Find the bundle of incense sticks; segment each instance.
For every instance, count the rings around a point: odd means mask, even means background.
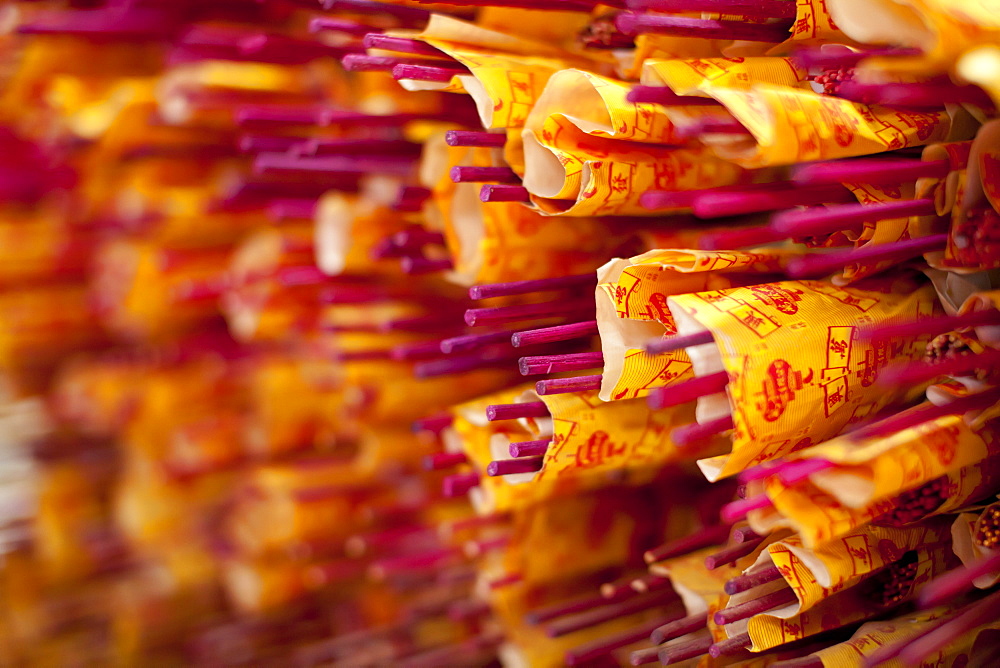
[[[10,0],[0,58],[0,433],[0,663],[16,665],[288,665],[391,666],[734,665],[809,668],[875,665],[994,665],[999,661],[1000,505],[1000,290],[1000,1],[857,0],[218,0],[159,2]]]

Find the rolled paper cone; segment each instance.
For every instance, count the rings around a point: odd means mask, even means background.
[[[518,474],[533,473],[540,471],[544,465],[544,457],[539,456],[492,461],[487,465],[486,472],[488,476],[495,477]]]
[[[450,427],[453,423],[454,419],[451,414],[440,414],[414,421],[412,425],[412,431],[417,432],[428,432],[439,433],[446,428]]]
[[[705,567],[709,570],[714,570],[722,566],[734,563],[739,559],[752,553],[763,540],[763,537],[754,541],[750,541],[739,543],[723,549],[718,552],[706,557],[705,562]]]
[[[969,395],[939,406],[925,403],[905,410],[846,434],[848,438],[855,442],[872,438],[884,438],[889,435],[948,415],[961,415],[970,411],[985,410],[1000,401],[1000,387]]]
[[[658,656],[662,665],[668,665],[705,655],[712,646],[713,641],[710,633],[704,632],[697,634],[690,639],[680,643],[674,644],[669,647],[660,648]]]
[[[393,67],[391,71],[394,79],[399,80],[409,80],[424,81],[436,83],[448,83],[457,74],[463,73],[463,70],[457,70],[453,68],[439,67],[420,65],[400,64]]]
[[[349,54],[340,59],[345,70],[357,72],[366,72],[373,71],[392,72],[395,67],[400,65],[417,66],[424,66],[458,72],[468,72],[467,68],[457,63],[446,61],[424,58],[385,56],[377,56],[361,54]]]
[[[593,286],[597,284],[596,274],[588,273],[589,274],[574,275],[543,279],[491,284],[483,284],[469,287],[469,299],[478,300],[496,297],[521,295],[549,291],[577,288],[583,286]]]
[[[400,265],[403,272],[409,275],[422,275],[452,270],[454,266],[451,260],[446,258],[440,259],[432,259],[421,257],[404,257],[400,259]]]
[[[649,103],[667,106],[719,106],[718,102],[711,98],[678,95],[666,86],[635,85],[628,93],[627,100],[632,103]]]
[[[698,12],[741,15],[749,18],[764,19],[793,19],[797,16],[794,4],[780,0],[628,0],[626,4],[631,11],[656,11],[670,13],[694,13]]]
[[[653,644],[658,645],[680,637],[706,628],[708,621],[707,613],[697,613],[667,623],[654,629],[650,635],[650,639]]]
[[[596,320],[583,322],[518,332],[511,335],[511,344],[515,347],[519,347],[566,341],[595,335],[599,332]]]
[[[752,645],[748,632],[739,635],[711,645],[708,652],[711,657],[715,658],[737,654],[742,650],[746,649]]]
[[[787,272],[790,277],[798,279],[824,276],[841,270],[848,265],[861,262],[895,261],[902,262],[938,250],[943,250],[948,241],[948,234],[939,234],[883,244],[870,244],[861,248],[843,251],[835,251],[827,253],[814,253],[791,259],[787,266]]]
[[[326,10],[342,10],[349,13],[372,14],[385,14],[391,16],[400,21],[421,26],[430,18],[430,12],[426,10],[394,4],[387,2],[379,2],[371,0],[321,0],[320,5]]]
[[[376,32],[370,33],[363,38],[363,46],[367,49],[378,49],[402,53],[433,57],[445,60],[454,60],[449,55],[425,42],[408,38],[391,36]]]
[[[1000,613],[1000,593],[995,593],[976,603],[953,619],[910,641],[899,654],[901,665],[910,666],[920,665],[926,657],[936,654],[959,638],[986,624],[995,623]]]
[[[604,365],[603,352],[589,352],[587,353],[577,353],[558,355],[521,357],[518,363],[518,367],[522,375],[533,375],[570,372],[591,369]]]
[[[763,537],[758,534],[749,527],[740,527],[742,528],[737,528],[733,531],[732,538],[733,542],[739,543],[755,541]]]
[[[617,602],[603,598],[604,604],[594,609],[563,618],[548,625],[545,630],[548,637],[555,638],[600,624],[610,620],[659,607],[677,601],[677,595],[671,590],[635,595],[621,602]]]
[[[767,225],[756,226],[738,227],[726,229],[700,235],[697,241],[698,248],[702,250],[726,250],[758,246],[784,240],[787,235],[777,233]]]
[[[793,186],[785,188],[769,190],[760,189],[724,192],[703,192],[695,194],[692,204],[692,210],[699,218],[713,218],[786,209],[793,206],[805,206],[853,201],[853,195],[841,185],[817,185],[815,186]]]
[[[834,467],[835,465],[831,461],[820,459],[807,459],[787,462],[777,467],[775,473],[784,484],[790,486],[798,484],[812,475]]]
[[[437,471],[451,469],[460,465],[468,462],[468,457],[463,453],[437,453],[428,455],[423,458],[423,466],[425,470],[432,471]]]
[[[509,447],[509,453],[511,457],[517,458],[543,456],[546,452],[551,442],[550,438],[541,440],[511,443]]]
[[[881,185],[911,182],[921,178],[944,178],[951,170],[950,160],[923,161],[918,159],[874,159],[840,160],[802,165],[792,169],[792,180],[803,185],[858,183]]]
[[[885,83],[871,84],[853,80],[843,82],[839,89],[839,97],[864,104],[879,104],[892,107],[902,107],[920,109],[934,109],[943,108],[945,104],[969,104],[990,109],[994,108],[993,102],[985,91],[977,86],[946,83]]]
[[[492,184],[485,184],[480,191],[480,200],[484,202],[517,202],[527,204],[531,204],[530,194],[527,189],[522,186],[514,185]]]
[[[862,327],[858,332],[858,338],[862,340],[887,339],[922,337],[932,338],[945,333],[962,329],[984,326],[1000,326],[1000,311],[990,310],[974,311],[954,316],[938,316],[919,319],[904,323],[883,325],[876,327]]]
[[[657,338],[646,344],[646,352],[650,354],[661,354],[683,349],[689,347],[706,344],[715,342],[711,330],[705,330],[688,335]]]
[[[1000,364],[1000,350],[989,349],[979,354],[957,356],[940,362],[932,363],[913,363],[887,369],[879,376],[877,383],[887,386],[918,385],[933,380],[941,376],[965,376],[978,369],[990,369]]]
[[[654,409],[661,409],[680,405],[707,396],[725,391],[729,381],[728,372],[722,371],[715,373],[698,377],[664,388],[656,388],[648,395],[648,405]]]
[[[777,567],[772,565],[750,574],[735,577],[726,582],[724,589],[725,593],[731,596],[777,580],[782,578],[781,573]]]
[[[474,351],[488,345],[501,344],[509,340],[511,334],[508,330],[499,332],[493,332],[485,334],[467,335],[446,339],[440,342],[440,352],[447,354]]]
[[[789,38],[789,22],[777,24],[758,24],[719,20],[685,18],[623,12],[615,17],[615,27],[625,35],[634,36],[642,34],[659,34],[680,37],[696,37],[706,39],[751,41],[773,43],[783,42]]]
[[[798,600],[794,591],[790,588],[785,588],[756,598],[734,606],[717,611],[713,616],[713,620],[716,625],[721,626],[737,622],[773,609],[790,605]]]
[[[447,145],[455,147],[474,147],[503,148],[506,143],[506,135],[498,133],[473,131],[450,130],[445,133],[445,141]]]
[[[921,608],[926,609],[947,603],[970,591],[974,588],[974,580],[986,575],[994,574],[1000,570],[1000,551],[967,565],[957,568],[938,577],[926,585],[920,592],[918,596],[918,604]]]
[[[599,638],[573,648],[565,653],[564,658],[566,665],[571,666],[590,664],[596,660],[609,655],[616,650],[639,641],[646,637],[657,622],[647,622],[634,628]],[[631,665],[642,665],[634,663]]]
[[[773,503],[765,494],[756,496],[731,502],[723,506],[720,515],[721,519],[724,523],[731,524],[745,517],[751,511],[771,507]]]
[[[751,135],[750,131],[736,119],[730,119],[724,120],[712,117],[695,119],[691,123],[676,127],[675,134],[682,139],[698,139],[701,135],[708,134]]]
[[[876,48],[864,50],[845,49],[831,50],[827,48],[810,47],[797,50],[792,54],[792,60],[805,69],[829,69],[834,70],[852,68],[866,58],[877,57],[907,57],[920,55],[921,51],[914,49],[905,49],[896,47]]]
[[[493,182],[509,184],[518,184],[522,181],[515,172],[509,168],[504,167],[455,166],[450,171],[450,177],[452,181],[456,183],[479,182]]]
[[[473,488],[479,485],[480,479],[478,473],[463,473],[461,474],[453,474],[445,477],[442,483],[442,490],[444,498],[455,498],[463,495],[467,493]]]
[[[677,448],[687,448],[706,443],[712,438],[734,428],[733,419],[730,415],[703,423],[695,423],[676,428],[671,433],[671,438]]]
[[[315,17],[310,20],[308,28],[311,33],[315,33],[323,31],[337,32],[355,37],[362,37],[370,33],[379,31],[371,25],[345,19],[333,17]]]
[[[607,605],[608,599],[602,596],[592,596],[558,603],[529,611],[525,616],[525,620],[528,624],[537,625],[557,618],[589,611]],[[633,597],[635,592],[623,593],[619,600]]]
[[[464,319],[466,324],[471,327],[487,325],[497,325],[526,320],[538,319],[569,315],[588,311],[592,312],[596,308],[592,297],[578,299],[560,300],[548,302],[484,308],[468,309],[465,313]]]
[[[933,200],[921,199],[908,201],[889,202],[874,204],[844,204],[826,207],[816,207],[803,210],[788,210],[777,213],[770,220],[769,227],[774,232],[791,237],[823,236],[844,230],[860,232],[865,223],[891,219],[915,216],[932,216],[937,214]]]
[[[643,556],[646,563],[650,564],[662,561],[700,549],[725,542],[728,536],[729,528],[723,524],[704,528],[687,537],[675,540],[658,547],[646,551]]]
[[[372,563],[369,569],[370,574],[376,579],[383,580],[393,575],[432,568],[461,554],[458,548],[448,547],[417,554],[400,556],[378,560]]]
[[[525,418],[538,418],[549,417],[549,413],[548,409],[544,403],[540,402],[530,402],[511,404],[491,405],[486,408],[487,421],[511,420]]]
[[[543,396],[600,390],[602,382],[602,376],[598,375],[590,375],[572,378],[547,379],[536,382],[536,393]]]

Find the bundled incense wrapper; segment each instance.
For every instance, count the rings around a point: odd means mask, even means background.
[[[716,343],[688,349],[697,376],[724,370],[729,374],[728,396],[716,395],[699,399],[699,423],[732,413],[735,426],[732,454],[703,461],[699,464],[711,480],[737,473],[748,465],[760,463],[816,443],[835,435],[846,425],[871,416],[883,406],[915,394],[913,388],[900,389],[897,395],[874,386],[880,370],[890,362],[921,358],[926,338],[893,344],[856,341],[854,331],[863,324],[894,321],[934,313],[937,307],[932,287],[899,284],[897,289],[888,281],[869,286],[876,289],[841,288],[814,281],[795,281],[669,297],[668,304],[682,336],[709,329]],[[827,420],[818,423],[799,405],[810,396],[823,407]],[[794,363],[781,357],[787,350],[798,350],[806,361]],[[806,319],[821,317],[826,328],[808,327]]]

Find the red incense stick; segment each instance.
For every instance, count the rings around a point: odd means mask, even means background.
[[[536,393],[542,396],[580,392],[596,391],[600,389],[602,382],[602,376],[598,375],[589,375],[578,377],[540,380],[536,384]]]

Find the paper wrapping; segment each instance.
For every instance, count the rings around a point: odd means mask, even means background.
[[[713,334],[717,347],[699,347],[699,359],[693,362],[697,376],[724,370],[729,374],[728,396],[716,395],[699,399],[699,423],[731,413],[735,423],[732,454],[698,462],[710,481],[731,475],[751,466],[818,443],[837,434],[845,425],[865,419],[892,402],[914,397],[920,388],[902,388],[891,392],[874,385],[882,368],[891,363],[922,359],[927,338],[890,343],[864,343],[854,339],[855,330],[862,325],[899,322],[936,313],[937,303],[932,286],[885,282],[860,288],[843,288],[816,281],[792,281],[670,297],[667,303],[682,335],[709,329]],[[811,408],[823,405],[825,420],[816,421]],[[798,356],[794,364],[781,357],[794,350]],[[828,325],[823,329],[810,325],[818,320]]]
[[[723,252],[657,249],[626,259],[613,260],[598,270],[597,319],[605,362],[600,397],[606,401],[644,397],[650,389],[676,383],[694,377],[687,351],[680,350],[658,355],[645,353],[645,345],[656,336],[676,334],[676,327],[667,305],[667,297],[672,295],[732,288],[735,282],[759,280],[761,276],[781,272],[792,253],[776,249],[741,252]]]
[[[749,572],[771,563],[779,569],[784,579],[760,588],[730,596],[728,607],[736,606],[759,595],[790,585],[799,602],[725,626],[728,638],[747,631],[753,643],[752,651],[761,651],[827,630],[840,627],[871,615],[876,604],[869,601],[864,580],[876,577],[879,570],[899,560],[906,552],[917,552],[917,573],[910,593],[951,566],[949,522],[940,520],[911,528],[866,527],[812,550],[805,549],[796,535],[769,545]]]
[[[725,88],[712,89],[707,92],[724,105],[735,118],[750,131],[753,137],[736,139],[707,136],[703,140],[710,144],[718,156],[747,169],[881,153],[950,139],[951,120],[946,112],[921,112],[864,105],[806,90],[760,83],[749,90]]]
[[[955,518],[951,528],[952,543],[954,552],[963,565],[967,567],[997,554],[997,549],[983,546],[976,541],[977,530],[984,512],[965,512],[960,514]],[[977,589],[987,589],[995,585],[1000,579],[1000,572],[982,574],[972,582]],[[994,503],[986,508],[993,509],[998,504]]]
[[[715,88],[737,89],[748,89],[758,84],[795,87],[807,87],[806,72],[795,64],[792,59],[780,57],[739,57],[735,58],[698,58],[648,59],[643,64],[641,80],[644,85],[663,85],[680,95],[706,95]]]

